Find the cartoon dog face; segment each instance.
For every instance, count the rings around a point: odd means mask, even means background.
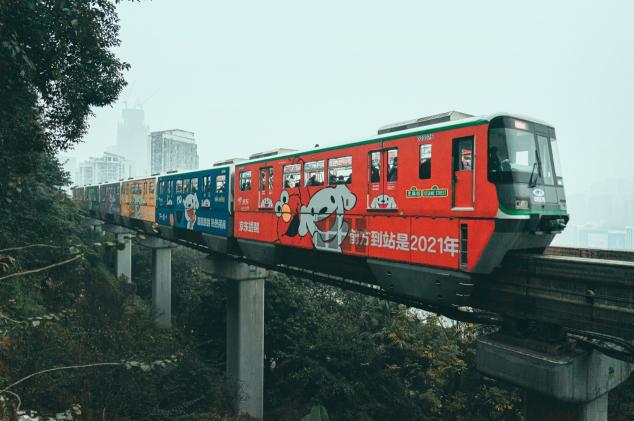
[[[188,194],[183,202],[183,205],[185,209],[185,217],[187,221],[187,229],[193,229],[196,218],[196,211],[199,207],[199,202],[195,194]]]
[[[334,187],[327,187],[319,191],[312,196],[307,206],[302,206],[300,216],[299,235],[304,236],[309,233],[311,234],[315,248],[325,250],[341,252],[340,247],[348,232],[348,225],[344,220],[344,212],[351,209],[356,205],[356,198],[352,192],[344,185],[338,185]]]
[[[397,209],[397,204],[393,197],[383,194],[374,198],[371,203],[370,206],[371,209]]]

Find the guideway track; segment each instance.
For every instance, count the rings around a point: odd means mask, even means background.
[[[546,250],[544,254],[514,253],[507,256],[501,266],[491,274],[477,276],[469,307],[441,306],[406,296],[397,295],[363,279],[351,279],[300,267],[282,264],[263,265],[267,269],[404,304],[465,322],[498,325],[502,325],[505,320],[532,322],[558,326],[569,336],[614,357],[630,361],[634,358],[634,252],[553,247]],[[179,244],[213,255],[208,248],[199,244],[177,239]],[[234,254],[223,254],[217,256],[260,266],[262,263],[250,262],[242,256]]]
[[[472,299],[473,307],[497,313],[507,317],[559,325],[566,328],[592,332],[624,339],[628,341],[634,340],[634,253],[568,248],[551,248],[543,255],[523,253],[511,254],[505,259],[501,267],[490,275],[481,277],[476,281]]]

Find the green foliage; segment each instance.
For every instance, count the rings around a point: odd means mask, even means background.
[[[114,101],[125,84],[122,72],[130,67],[116,58],[111,49],[121,44],[118,38],[119,26],[114,2],[109,0],[26,0],[0,2],[0,99],[0,147],[5,151],[10,150],[13,159],[27,159],[30,153],[66,149],[79,141],[86,131],[86,122],[91,107],[108,105]]]
[[[303,417],[300,421],[329,421],[329,418],[326,409],[322,406],[318,405],[320,406],[313,406],[310,413]]]
[[[333,419],[367,420],[376,419],[474,419],[476,414],[483,419],[519,419],[520,396],[517,392],[484,379],[475,371],[471,357],[474,353],[473,326],[444,326],[438,318],[419,313],[398,305],[295,279],[289,281],[282,277],[275,277],[266,284],[265,319],[265,349],[268,367],[265,376],[265,412],[271,419],[290,420],[301,418],[312,405],[322,404]]]

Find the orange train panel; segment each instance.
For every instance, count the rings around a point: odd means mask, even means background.
[[[150,222],[155,222],[155,200],[156,176],[150,178],[130,180],[122,182],[121,195],[121,215],[124,217]]]

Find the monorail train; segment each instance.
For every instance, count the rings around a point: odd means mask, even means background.
[[[443,304],[462,304],[471,291],[474,275],[491,272],[511,249],[544,250],[569,221],[554,127],[538,120],[506,114],[476,117],[453,112],[383,127],[378,136],[360,141],[305,151],[260,153],[245,161],[228,161],[209,169],[72,189],[74,196],[90,215],[150,232],[156,230],[169,239],[202,243],[214,252],[238,254],[263,265],[283,264],[348,277],[380,285],[392,293]]]

